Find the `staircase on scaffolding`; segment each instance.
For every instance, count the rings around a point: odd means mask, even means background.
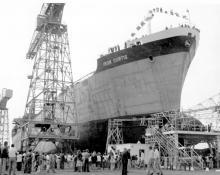
[[[182,164],[184,166],[188,165],[193,169],[203,169],[203,163],[201,157],[195,152],[193,148],[190,147],[186,149],[184,146],[179,143],[178,138],[178,134],[170,133],[167,131],[173,130],[175,130],[175,125],[174,125],[176,116],[174,114],[160,113],[159,114],[153,115],[152,116],[152,117],[148,119],[148,125],[146,131],[145,143],[153,145],[158,145],[160,150],[164,157],[168,156],[170,161],[173,166],[177,169],[181,168]],[[169,130],[165,127],[164,126],[164,120],[166,123],[166,125],[170,125]]]

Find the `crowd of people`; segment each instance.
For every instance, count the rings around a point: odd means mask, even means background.
[[[17,151],[13,144],[9,147],[7,142],[5,142],[3,147],[0,146],[1,150],[0,151],[0,174],[7,175],[15,174],[16,171],[20,171],[26,174],[36,173],[37,174],[41,174],[41,172],[50,172],[54,173],[58,170],[71,169],[75,172],[86,172],[100,170],[108,169],[112,171],[115,170],[121,170],[123,175],[127,175],[127,167],[137,167],[141,161],[135,156],[131,157],[130,150],[125,148],[123,152],[117,151],[111,151],[106,154],[102,154],[99,152],[96,153],[95,151],[91,152],[87,149],[82,151],[79,150],[72,154],[67,154],[54,152],[46,153],[38,152],[30,150],[23,152]]]
[[[96,153],[95,151],[91,152],[87,149],[82,151],[79,150],[72,154],[64,153],[53,152],[47,153],[40,153],[35,151],[29,150],[26,152],[18,152],[13,144],[9,147],[6,141],[3,146],[0,146],[0,174],[5,175],[15,175],[15,171],[21,171],[26,174],[27,173],[29,174],[33,172],[37,174],[41,174],[41,172],[50,172],[55,173],[57,170],[72,169],[73,172],[87,172],[107,169],[112,171],[117,170],[122,171],[122,175],[127,175],[127,168],[141,168],[146,169],[147,175],[151,175],[153,173],[162,174],[161,166],[166,169],[173,169],[174,162],[169,160],[166,161],[165,157],[160,157],[160,153],[158,147],[149,146],[149,150],[147,154],[148,160],[147,164],[144,158],[144,152],[140,152],[139,156],[130,154],[130,150],[125,149],[122,152],[114,150],[113,152],[112,150],[107,154],[102,154],[99,152]],[[203,160],[204,166],[202,167],[211,169],[220,167],[220,154],[215,156],[211,154],[200,158]]]
[[[131,155],[130,150],[124,149],[123,153],[118,150],[112,150],[107,154],[102,154],[99,152],[96,153],[95,151],[91,152],[87,149],[82,151],[79,150],[72,154],[67,154],[54,152],[46,153],[40,153],[35,151],[29,150],[26,152],[18,152],[13,144],[9,147],[6,141],[2,147],[0,144],[0,174],[5,175],[15,175],[15,171],[21,171],[26,174],[27,173],[29,174],[33,172],[37,174],[41,174],[41,172],[50,172],[54,173],[58,170],[71,169],[75,172],[87,172],[107,169],[112,171],[117,170],[121,170],[123,175],[127,175],[127,168],[141,168],[146,169],[147,175],[151,175],[153,173],[162,174],[161,165],[163,165],[163,168],[172,170],[175,163],[171,163],[174,161],[170,161],[169,157],[160,157],[160,153],[158,148],[156,145],[155,147],[149,146],[149,150],[147,154],[148,160],[147,164],[144,158],[144,152],[141,151],[139,155]],[[218,168],[220,167],[220,154],[216,155],[209,154],[211,155],[201,157],[203,161],[204,165],[203,167],[207,169]],[[189,171],[191,165],[189,162]]]

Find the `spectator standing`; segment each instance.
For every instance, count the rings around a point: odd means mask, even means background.
[[[101,167],[101,153],[99,151],[97,154],[97,168],[100,169]]]
[[[155,147],[154,154],[154,158],[155,164],[154,162],[155,168],[156,173],[162,175],[163,174],[161,169],[160,162],[160,154],[157,147]]]
[[[108,154],[104,154],[103,157],[103,166],[102,167],[104,171],[104,168],[109,168],[109,159],[108,161],[109,155]]]
[[[149,151],[148,156],[149,154],[149,160],[147,168],[147,175],[151,175],[154,171],[154,152],[151,145],[150,147],[149,145]]]
[[[78,172],[82,172],[82,169],[83,163],[81,151],[79,150],[77,153],[77,161],[76,165]]]
[[[56,157],[54,153],[53,155],[52,152],[49,156],[50,163],[50,167],[49,170],[52,170],[53,173],[56,173],[55,170]]]
[[[32,167],[32,154],[30,149],[26,154],[24,160],[24,173],[31,173]]]
[[[64,169],[65,157],[63,153],[61,153],[60,156],[60,169]]]
[[[8,150],[8,143],[6,140],[4,143],[4,146],[2,150],[2,174],[5,175],[6,174],[7,175],[6,168],[7,170],[6,165],[7,167],[7,162],[9,157]]]
[[[41,173],[41,172],[43,169],[44,162],[43,164],[44,160],[44,154],[40,153],[38,157],[38,161],[37,159],[38,163],[37,173]]]
[[[72,155],[68,154],[67,155],[66,160],[67,158],[67,164],[68,168],[71,168],[72,159]]]
[[[77,172],[77,166],[76,168],[77,160],[77,155],[76,153],[73,157],[73,164],[74,172]]]
[[[11,175],[11,171],[13,174],[14,175],[15,175],[16,167],[16,157],[17,151],[15,147],[14,148],[14,144],[12,144],[10,149],[9,150],[9,175]]]
[[[32,164],[31,171],[34,172],[35,170],[35,163],[36,165],[35,156],[35,152],[32,152],[31,157],[32,155],[32,161],[31,166]]]
[[[22,154],[19,152],[17,155],[17,161],[16,159],[17,163],[17,171],[21,171],[22,167]]]
[[[0,175],[2,172],[2,155],[1,157],[2,151],[2,145],[0,141]]]
[[[34,169],[35,173],[38,169],[39,165],[39,153],[37,151],[34,157],[35,161]]]
[[[113,152],[110,152],[110,170],[114,170],[115,168],[115,164],[116,162],[115,157]]]
[[[91,158],[92,164],[92,169],[95,170],[96,169],[97,157],[95,150],[92,154]]]
[[[49,174],[50,168],[50,157],[48,153],[46,156],[46,170]]]
[[[217,153],[216,158],[217,164],[217,168],[220,168],[220,153]]]
[[[84,155],[84,172],[89,172],[89,158],[90,156],[89,151],[87,148],[86,151]]]
[[[60,163],[61,159],[60,161],[61,157],[60,159],[60,154],[56,154],[56,163],[57,167],[56,165],[57,169],[60,169]]]
[[[127,150],[128,162],[128,169],[131,169],[131,158],[130,149]]]
[[[128,157],[128,152],[126,148],[125,147],[122,155],[122,175],[127,175],[127,171],[128,161],[129,155]]]

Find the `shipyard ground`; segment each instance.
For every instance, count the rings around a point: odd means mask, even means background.
[[[61,171],[56,171],[56,173],[50,173],[42,172],[38,174],[41,175],[48,175],[52,174],[57,175],[121,175],[121,171],[117,170],[113,171],[108,170],[100,171],[93,171],[88,173],[84,172],[74,172],[71,170],[63,170]],[[174,171],[164,170],[163,173],[165,175],[215,175],[220,174],[220,171],[212,170],[208,171]],[[142,169],[140,170],[129,170],[128,175],[146,175],[146,171]],[[18,175],[23,175],[23,173],[19,172],[21,173],[15,173]],[[31,174],[35,174],[37,173],[33,173]]]

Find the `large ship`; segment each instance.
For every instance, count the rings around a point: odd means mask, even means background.
[[[78,143],[80,147],[88,148],[96,150],[103,150],[107,136],[107,123],[108,119],[117,118],[128,118],[146,116],[153,113],[180,109],[181,92],[187,72],[195,54],[199,41],[199,30],[186,25],[174,28],[170,28],[159,32],[141,37],[125,43],[125,47],[121,50],[116,47],[116,51],[100,57],[97,61],[97,68],[93,75],[83,80],[76,83],[75,88],[78,117],[80,128],[80,140]],[[124,142],[136,143],[144,133],[144,127],[133,128],[125,127],[123,132]]]
[[[116,46],[109,49],[108,54],[102,55],[97,59],[97,68],[95,72],[75,82],[73,89],[75,96],[76,108],[78,119],[80,138],[76,144],[76,148],[100,151],[104,152],[107,137],[108,123],[108,119],[141,117],[160,112],[176,110],[180,109],[181,93],[185,78],[190,65],[195,55],[199,41],[199,30],[189,25],[180,25],[177,27],[171,27],[155,33],[151,33],[125,42],[123,48]],[[128,122],[123,131],[124,143],[135,143],[141,140],[141,136],[144,135],[145,127],[138,127],[130,126],[133,124]],[[20,139],[19,133],[14,133],[13,140]]]

